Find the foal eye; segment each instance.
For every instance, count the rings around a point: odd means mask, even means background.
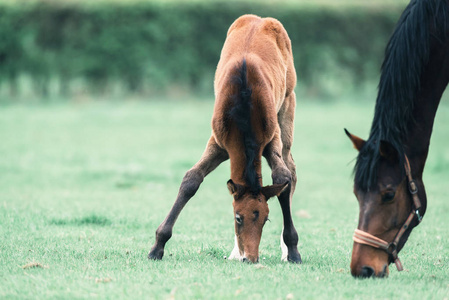
[[[395,192],[393,191],[392,191],[385,193],[382,197],[382,201],[385,202],[389,202],[393,200],[395,196]]]
[[[253,212],[254,216],[254,220],[257,220],[259,217],[259,211],[255,211]]]
[[[235,219],[237,223],[237,224],[242,225],[243,221],[243,218],[238,214],[235,215]]]

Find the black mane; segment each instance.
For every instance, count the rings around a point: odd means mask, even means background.
[[[232,82],[237,88],[237,94],[233,95],[233,105],[229,112],[230,118],[234,121],[242,135],[243,140],[245,147],[246,167],[245,165],[244,175],[245,181],[251,192],[255,195],[259,194],[261,188],[258,175],[256,171],[255,164],[259,150],[259,147],[254,134],[251,124],[251,106],[252,108],[251,99],[252,91],[247,80],[247,66],[246,61],[244,58],[242,64],[236,71],[237,75],[232,76]]]
[[[358,187],[366,191],[373,187],[376,181],[378,164],[380,157],[379,149],[380,141],[387,141],[397,150],[402,166],[404,157],[404,139],[407,133],[407,126],[412,120],[412,114],[414,106],[415,95],[419,92],[421,76],[424,68],[428,63],[430,51],[430,36],[432,35],[440,40],[444,40],[447,33],[449,8],[447,0],[412,0],[403,12],[387,45],[385,52],[385,56],[382,66],[374,117],[371,128],[370,135],[365,145],[358,155],[355,170],[355,182]]]

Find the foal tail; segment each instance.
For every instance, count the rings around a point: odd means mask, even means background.
[[[261,188],[258,175],[256,171],[255,164],[259,147],[251,123],[252,97],[252,90],[248,83],[247,72],[247,66],[246,59],[243,59],[242,65],[236,68],[236,75],[233,76],[232,81],[237,91],[233,96],[233,105],[229,112],[230,117],[241,133],[245,147],[246,165],[244,171],[244,178],[252,193],[255,195],[259,193]]]

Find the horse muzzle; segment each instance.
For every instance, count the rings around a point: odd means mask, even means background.
[[[388,254],[384,251],[365,245],[355,242],[353,248],[351,261],[350,265],[351,273],[354,277],[361,278],[379,277],[378,278],[388,277],[389,273],[389,258]]]

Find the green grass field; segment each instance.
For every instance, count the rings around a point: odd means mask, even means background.
[[[172,205],[183,175],[199,158],[210,135],[211,101],[103,102],[39,105],[13,105],[0,107],[0,299],[71,299],[75,298],[176,299],[449,299],[449,204],[447,200],[449,175],[449,104],[446,98],[439,108],[424,178],[429,200],[428,210],[422,224],[415,230],[400,256],[406,271],[398,273],[392,265],[389,279],[354,280],[349,271],[353,229],[357,226],[358,206],[352,191],[352,169],[356,153],[343,131],[344,126],[353,133],[367,138],[374,105],[372,101],[335,101],[327,103],[317,103],[298,100],[295,139],[293,152],[298,168],[299,181],[293,203],[294,221],[300,236],[299,249],[303,259],[302,266],[280,262],[279,236],[282,229],[282,216],[276,199],[270,201],[270,222],[265,226],[260,247],[260,264],[252,265],[223,259],[232,251],[234,234],[231,198],[225,185],[229,177],[229,162],[223,164],[205,180],[197,194],[186,207],[178,220],[162,261],[147,261],[147,254],[154,241],[154,232]],[[269,183],[270,173],[265,163],[264,170],[265,185]]]

